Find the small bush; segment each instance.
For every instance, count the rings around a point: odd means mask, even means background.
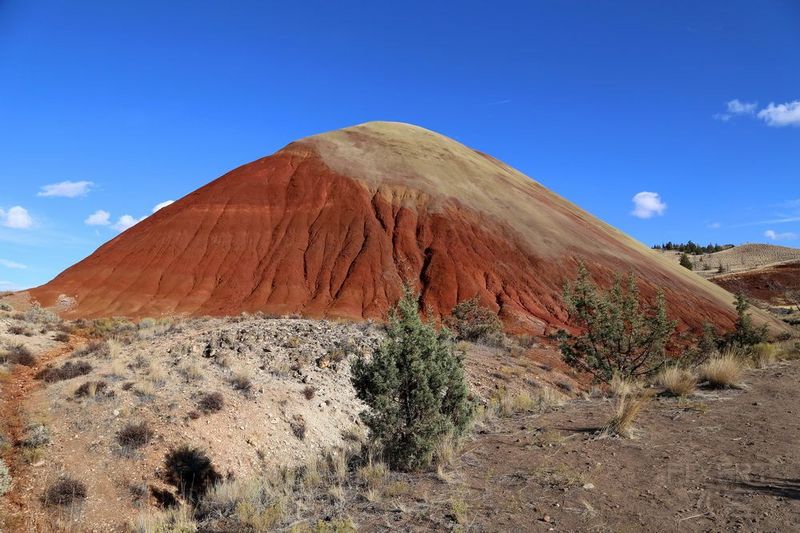
[[[86,499],[87,491],[85,484],[78,480],[66,475],[51,485],[46,491],[43,498],[44,505],[50,505],[67,506],[79,503]]]
[[[148,444],[154,435],[153,431],[145,421],[140,423],[129,423],[118,433],[117,440],[121,447],[126,450],[133,450],[141,448]]]
[[[96,356],[104,358],[110,356],[110,347],[108,342],[104,341],[93,340],[81,347],[73,351],[72,357],[83,357]]]
[[[768,329],[766,324],[756,327],[753,322],[752,318],[748,312],[750,304],[742,293],[736,294],[735,306],[737,313],[737,318],[734,331],[725,336],[722,341],[723,347],[743,349],[747,350],[755,345],[766,342],[768,337]]]
[[[198,404],[199,409],[206,414],[221,411],[225,404],[224,397],[220,392],[211,392],[203,395],[199,401]]]
[[[54,336],[54,340],[58,342],[69,342],[70,338],[69,334],[65,332],[59,332]]]
[[[298,415],[293,418],[290,422],[290,426],[292,430],[294,435],[300,440],[304,440],[306,433],[306,425],[305,421],[303,417]]]
[[[74,378],[80,376],[88,374],[92,369],[92,365],[85,361],[68,361],[58,368],[52,367],[46,368],[36,374],[36,378],[46,382],[51,383]]]
[[[22,344],[17,343],[12,345],[2,352],[0,352],[0,363],[9,363],[32,367],[36,364],[36,359],[32,354],[30,350]]]
[[[762,368],[776,361],[778,356],[778,349],[775,345],[767,343],[760,343],[752,346],[752,354],[751,354],[753,366],[756,368]]]
[[[219,481],[221,477],[206,454],[198,449],[183,445],[168,452],[165,458],[165,477],[167,482],[175,486],[183,496],[196,503],[205,493]]]
[[[687,396],[694,392],[697,384],[697,380],[693,373],[688,370],[680,368],[676,366],[670,366],[661,371],[657,378],[657,384],[664,388],[665,392],[673,396],[680,397]]]
[[[28,328],[24,326],[20,325],[13,325],[8,328],[9,334],[16,335],[23,335],[29,337],[33,335],[32,331]]]
[[[39,448],[45,446],[50,443],[51,440],[49,431],[45,425],[41,423],[32,423],[27,425],[20,440],[19,445],[26,448]]]
[[[105,394],[108,388],[107,382],[101,380],[99,381],[88,381],[79,386],[73,395],[78,398],[93,397]]]
[[[445,321],[447,326],[454,330],[458,340],[463,340],[482,343],[493,346],[502,346],[505,340],[502,329],[502,325],[496,313],[491,310],[480,305],[478,297],[477,296],[456,304],[451,312],[451,316]]]
[[[316,389],[312,386],[307,386],[303,389],[302,393],[305,398],[305,399],[309,400],[313,399],[316,393]]]
[[[716,388],[722,388],[737,387],[741,380],[742,370],[742,361],[733,353],[729,352],[720,356],[711,359],[702,365],[699,369],[700,378],[710,386]]]
[[[4,495],[5,493],[9,491],[12,485],[12,477],[9,470],[7,466],[2,458],[0,458],[0,496]]]
[[[240,370],[231,377],[230,382],[233,388],[247,394],[251,392],[253,387],[253,383],[249,373],[245,370]]]

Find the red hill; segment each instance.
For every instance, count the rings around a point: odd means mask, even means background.
[[[511,329],[540,332],[565,323],[560,297],[563,282],[575,274],[577,262],[582,259],[599,282],[608,282],[615,272],[634,271],[640,278],[644,295],[652,295],[656,287],[664,287],[671,313],[687,325],[698,326],[705,320],[726,328],[732,326],[731,294],[672,263],[505,164],[436,133],[407,124],[375,122],[314,136],[293,143],[274,154],[240,167],[188,195],[127,230],[48,283],[29,292],[44,305],[53,305],[61,294],[75,299],[67,316],[158,316],[164,314],[236,314],[240,312],[299,313],[310,316],[383,317],[407,281],[421,289],[422,305],[437,314],[446,313],[459,301],[478,295],[483,303],[497,310]]]

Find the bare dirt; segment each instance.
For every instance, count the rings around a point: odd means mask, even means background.
[[[615,273],[633,271],[640,279],[642,292],[649,299],[660,286],[682,327],[698,328],[707,321],[722,329],[731,328],[734,318],[730,294],[682,268],[558,196],[511,167],[434,132],[406,124],[377,122],[303,139],[266,158],[244,165],[151,215],[45,285],[30,291],[31,297],[69,317],[197,315],[219,315],[259,311],[317,317],[383,318],[407,282],[420,290],[422,306],[437,316],[448,313],[456,303],[474,296],[497,313],[511,331],[543,334],[565,326],[567,317],[561,301],[562,283],[574,277],[579,260],[585,262],[598,283],[609,284]],[[758,319],[778,324],[758,311]]]

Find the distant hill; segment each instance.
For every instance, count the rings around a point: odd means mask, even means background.
[[[717,252],[688,256],[694,266],[693,270],[702,276],[708,278],[723,274],[749,271],[786,262],[800,261],[800,249],[768,244],[757,244],[753,243],[736,246]],[[661,253],[675,262],[679,263],[682,252],[662,250]]]

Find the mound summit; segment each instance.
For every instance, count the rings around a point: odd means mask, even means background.
[[[30,291],[32,297],[48,307],[67,296],[74,302],[63,314],[74,317],[238,314],[242,311],[359,318],[382,317],[398,298],[405,281],[420,289],[422,307],[437,316],[448,313],[457,302],[477,295],[483,304],[497,311],[509,329],[540,333],[564,326],[567,318],[561,303],[562,282],[575,276],[578,262],[583,260],[597,281],[608,284],[616,273],[636,272],[643,295],[652,297],[657,287],[663,287],[671,314],[685,326],[698,327],[705,321],[730,328],[734,318],[730,293],[676,265],[505,164],[435,132],[403,123],[373,122],[300,139],[270,156],[239,167],[146,218],[46,284]]]

